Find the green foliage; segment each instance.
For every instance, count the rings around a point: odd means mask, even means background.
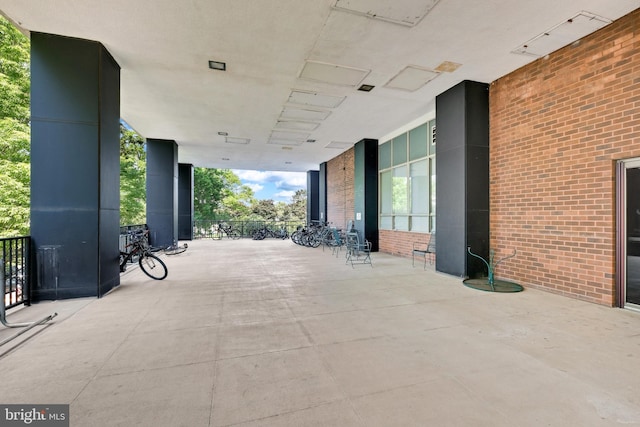
[[[250,213],[250,206],[254,199],[253,191],[249,187],[242,185],[239,177],[230,170],[222,169],[194,168],[194,220],[219,220],[242,219]]]
[[[29,39],[21,33],[6,19],[0,16],[0,94],[0,118],[12,118],[26,125],[29,123],[30,111],[30,46]]]
[[[30,105],[29,40],[0,15],[0,211],[0,237],[8,237],[29,234],[30,196]]]
[[[271,221],[278,219],[278,214],[276,206],[273,200],[269,199],[265,200],[257,200],[252,207],[252,213],[261,219]]]
[[[120,225],[141,224],[146,223],[146,161],[145,142],[143,138],[133,131],[127,129],[121,125],[120,151]]]
[[[307,200],[307,195],[306,190],[297,190],[293,196],[292,201],[288,206],[288,220],[298,220],[302,222],[306,222]]]

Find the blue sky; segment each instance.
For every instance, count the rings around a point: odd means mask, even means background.
[[[306,189],[307,181],[306,172],[288,172],[266,171],[244,170],[232,170],[240,179],[243,184],[248,186],[253,189],[256,199],[272,199],[277,202],[280,201],[289,203],[296,190],[302,189]]]

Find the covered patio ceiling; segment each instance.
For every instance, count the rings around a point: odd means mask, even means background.
[[[283,0],[259,1],[237,0],[56,0],[0,0],[0,11],[26,32],[34,31],[100,41],[121,66],[121,117],[143,137],[175,140],[179,147],[179,161],[205,167],[283,171],[307,171],[341,153],[363,138],[386,139],[405,129],[435,116],[435,97],[465,79],[488,83],[563,46],[568,45],[639,7],[637,0],[495,0],[477,1],[455,0]],[[358,90],[365,84],[374,87],[369,91]]]

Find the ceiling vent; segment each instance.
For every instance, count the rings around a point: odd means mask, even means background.
[[[412,0],[337,0],[335,4],[334,9],[340,10],[371,18],[402,25],[412,27],[419,23],[440,0],[424,0],[420,1]]]
[[[535,57],[543,57],[588,35],[607,25],[612,22],[611,20],[588,12],[583,11],[568,19],[522,44],[511,52]]]

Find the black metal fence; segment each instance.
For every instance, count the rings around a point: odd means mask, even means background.
[[[298,221],[229,221],[207,220],[196,220],[194,223],[193,239],[207,238],[211,238],[219,227],[222,224],[230,226],[240,232],[241,237],[252,237],[254,232],[266,226],[272,230],[278,230],[285,229],[290,234],[299,226],[304,225],[304,222]]]
[[[31,240],[29,236],[21,236],[23,237],[4,238],[0,238],[0,283],[2,283],[4,290],[4,302],[5,308],[9,308],[17,306],[21,304],[29,305],[30,303],[32,269]]]

